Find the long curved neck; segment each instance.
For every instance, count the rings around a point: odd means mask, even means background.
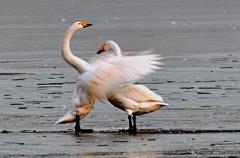
[[[115,54],[115,56],[121,56],[122,55],[121,50],[117,43],[114,42],[114,44],[112,41],[111,46],[112,44],[112,48]]]
[[[80,58],[77,57],[73,55],[70,49],[70,40],[72,36],[77,30],[71,27],[70,27],[66,32],[65,36],[63,40],[61,51],[63,57],[65,61],[75,69],[81,74],[92,68],[92,66],[88,63]]]

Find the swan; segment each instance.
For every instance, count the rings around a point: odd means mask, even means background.
[[[150,113],[162,107],[167,106],[168,106],[168,104],[164,102],[163,98],[152,91],[145,86],[143,85],[138,85],[129,83],[124,85],[120,88],[112,93],[107,94],[107,98],[110,103],[116,107],[127,112],[129,123],[129,129],[127,130],[120,130],[120,132],[129,132],[129,134],[135,134],[137,133],[136,120],[136,115],[141,115],[145,114]],[[113,41],[107,41],[101,48],[97,53],[98,54],[108,50],[113,50],[115,54],[115,56],[121,55],[122,54],[120,49],[118,45]],[[146,52],[132,53],[130,54],[132,55],[137,55],[147,53],[151,53],[148,51],[144,51]],[[93,60],[92,65],[96,64]],[[125,53],[124,53],[123,55],[130,55]],[[133,123],[132,125],[132,121],[133,119]],[[99,61],[94,61],[97,62]]]
[[[151,73],[160,68],[158,65],[162,64],[157,60],[160,60],[160,56],[149,54],[138,56],[122,56],[120,55],[113,58],[105,58],[99,62],[97,68],[82,59],[73,55],[70,49],[70,40],[73,34],[77,31],[92,25],[80,22],[75,22],[68,28],[64,37],[62,45],[62,55],[65,61],[75,69],[79,74],[72,97],[69,110],[63,117],[58,120],[55,124],[72,122],[76,122],[75,129],[75,134],[77,135],[82,132],[92,132],[92,130],[88,130],[84,131],[80,126],[79,120],[83,119],[90,111],[97,97],[101,101],[106,101],[106,94],[110,93],[120,85],[124,83],[129,83],[141,78]]]
[[[89,132],[93,132],[93,130],[89,129],[81,129],[80,126],[79,120],[83,119],[90,111],[92,108],[96,98],[92,93],[86,92],[80,87],[79,88],[79,84],[76,84],[75,87],[71,100],[69,110],[63,117],[58,120],[55,124],[66,123],[72,122],[76,122],[75,129],[75,134],[77,135],[80,133]],[[87,27],[92,26],[92,24],[88,24],[81,22],[75,22],[68,28],[65,34],[62,45],[61,51],[63,59],[76,70],[80,74],[81,74],[87,71],[92,68],[87,62],[73,55],[70,49],[70,41],[73,34],[78,31],[82,29]],[[88,102],[85,102],[85,104],[81,104],[80,98],[78,97],[82,94],[84,94],[88,96]]]

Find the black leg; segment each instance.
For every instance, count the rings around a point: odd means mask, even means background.
[[[93,133],[93,130],[91,129],[81,129],[80,126],[80,116],[78,115],[76,115],[76,120],[75,131],[75,135],[80,135],[80,133]]]
[[[132,129],[132,116],[130,115],[128,115],[129,125],[129,131],[133,130]]]
[[[129,125],[129,129],[125,130],[127,129],[122,129],[118,131],[121,133],[130,133],[131,130],[132,132],[132,116],[130,115],[128,115]]]
[[[137,134],[136,120],[136,116],[137,115],[133,114],[133,123],[132,134]]]
[[[79,135],[81,131],[80,126],[79,120],[80,116],[78,115],[76,115],[76,120],[75,131],[75,135]]]

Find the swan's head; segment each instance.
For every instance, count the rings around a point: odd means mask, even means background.
[[[115,42],[111,40],[109,40],[105,42],[104,45],[101,46],[101,49],[96,53],[99,54],[105,51],[110,51],[111,50],[115,51],[117,47],[118,48],[119,48],[118,44]]]
[[[89,24],[81,22],[74,22],[71,27],[73,29],[78,30],[88,27],[93,25],[91,24]]]

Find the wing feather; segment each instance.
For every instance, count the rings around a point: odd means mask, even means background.
[[[158,61],[162,59],[159,55],[153,54],[149,55],[131,56],[121,56],[106,58],[102,59],[102,62],[99,62],[97,67],[91,72],[90,76],[86,82],[88,85],[91,92],[95,94],[98,98],[98,99],[103,101],[103,100],[108,92],[109,93],[114,90],[117,85],[125,83],[130,83],[143,77],[149,74],[154,72],[158,69],[160,69],[159,65],[162,65],[162,63]]]
[[[97,67],[102,64],[101,63],[101,62],[109,58],[112,58],[116,56],[113,54],[99,54],[101,55],[97,55],[91,58],[89,62],[93,67]],[[151,48],[144,51],[134,52],[122,52],[122,56],[138,56],[145,55],[156,54],[156,53],[153,48]]]

